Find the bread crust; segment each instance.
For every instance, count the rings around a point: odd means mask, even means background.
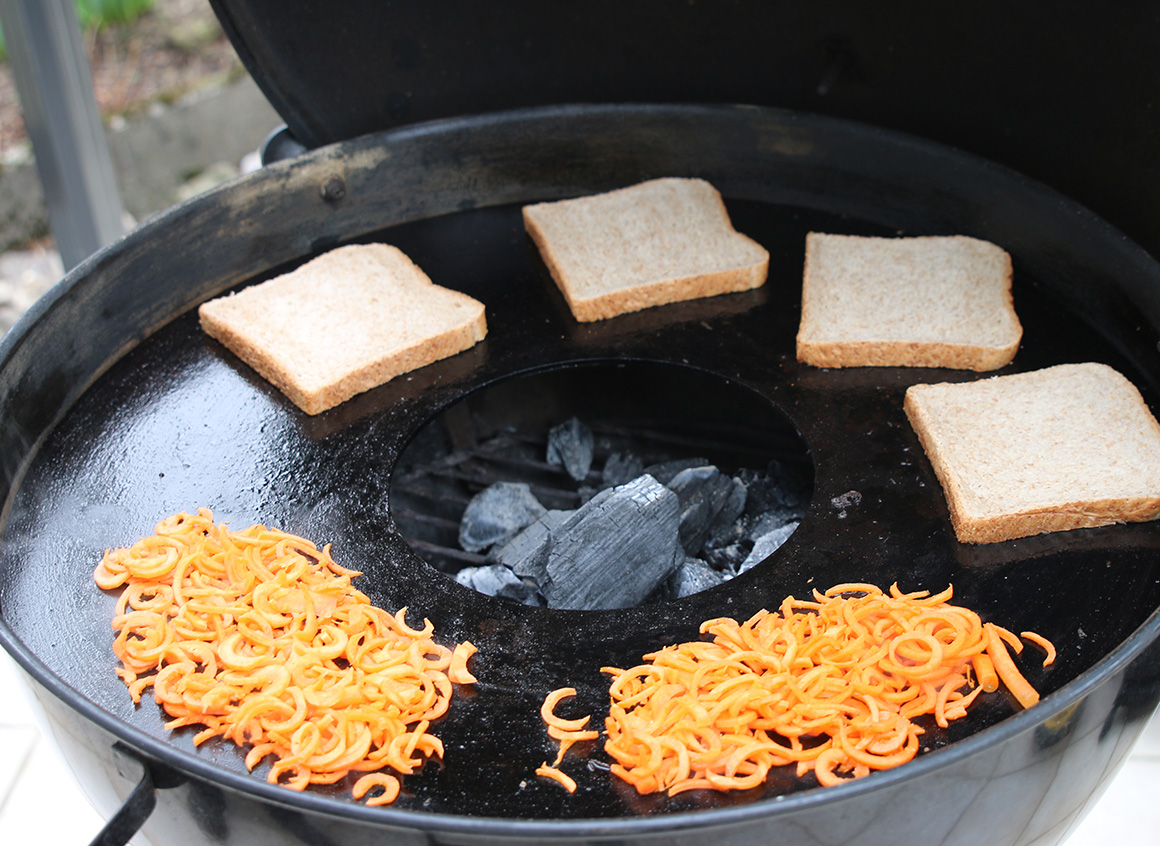
[[[316,415],[400,375],[466,350],[486,337],[487,327],[483,304],[465,294],[436,285],[397,248],[383,244],[350,245],[323,254],[294,271],[239,292],[204,303],[199,309],[200,327],[276,387],[306,414]],[[428,323],[426,334],[405,333],[406,321],[419,315]]]
[[[1108,365],[1089,363],[1050,367],[1043,370],[988,379],[981,383],[943,383],[912,386],[906,393],[903,407],[943,488],[956,538],[963,543],[992,543],[1045,533],[1131,522],[1144,522],[1160,518],[1160,426],[1135,386]],[[1060,487],[1060,480],[1076,479],[1072,495],[1034,503],[1019,502],[1027,494],[1013,483],[1003,495],[990,494],[987,506],[979,505],[978,464],[953,446],[956,432],[972,425],[987,431],[983,441],[1001,460],[1014,439],[1053,438],[1070,446],[1051,466],[1038,467],[1023,482],[1025,486]],[[1058,433],[1074,415],[1070,409],[1055,408],[1033,397],[1035,420],[1023,426],[987,426],[987,400],[1014,403],[1037,389],[1041,380],[1052,379],[1066,387],[1072,376],[1077,393],[1101,384],[1105,391],[1088,407],[1091,414],[1104,414],[1110,427],[1120,426],[1107,437],[1141,444],[1130,456],[1109,453],[1105,458],[1085,430],[1077,428],[1073,436]],[[1083,480],[1101,472],[1101,467],[1108,473],[1131,474],[1121,494],[1093,488],[1083,495]],[[1009,393],[995,397],[965,397],[983,383],[991,383]],[[948,413],[947,407],[933,408],[932,397],[957,397],[962,403]],[[1086,403],[1084,395],[1073,397],[1078,407]]]
[[[807,235],[802,294],[802,314],[795,347],[798,360],[809,365],[830,368],[873,366],[933,367],[986,371],[1000,368],[1012,362],[1021,342],[1022,328],[1016,315],[1012,293],[1013,270],[1009,254],[991,243],[964,236],[924,236],[908,238],[876,238],[811,232]],[[925,312],[914,307],[914,300],[931,294],[925,291],[906,290],[897,286],[893,274],[915,273],[914,264],[925,257],[930,260],[925,272],[933,293],[947,292],[960,300],[968,296],[976,298],[975,307],[964,316],[993,324],[988,333],[1003,336],[1001,340],[970,339],[958,328],[970,322],[940,313],[941,301],[929,302]],[[868,330],[859,312],[872,304],[877,318]],[[958,266],[947,264],[947,256],[958,253]],[[961,312],[966,302],[958,303]]]
[[[998,369],[1007,365],[1014,359],[1020,345],[1018,340],[1001,347],[989,347],[977,345],[911,341],[850,341],[816,342],[799,339],[797,346],[797,359],[803,363],[822,368],[869,367],[921,367],[971,370],[980,372]]]
[[[768,275],[769,254],[760,244],[734,229],[720,193],[704,180],[663,178],[606,193],[569,200],[535,204],[522,208],[525,226],[576,321],[585,322],[601,320],[661,305],[761,287]],[[728,249],[717,249],[722,261],[718,267],[666,274],[649,278],[640,269],[648,264],[645,243],[604,244],[623,265],[623,277],[594,293],[584,293],[577,277],[583,272],[575,258],[566,259],[561,251],[579,245],[581,250],[596,251],[603,246],[596,240],[602,236],[571,217],[574,212],[587,213],[595,209],[636,224],[645,217],[651,217],[659,229],[686,226],[679,213],[665,207],[663,194],[669,190],[697,203],[701,219],[697,225],[713,236],[718,244],[725,242]]]

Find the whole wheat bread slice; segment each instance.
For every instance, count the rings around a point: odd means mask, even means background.
[[[955,533],[961,542],[986,543],[1063,530],[1156,519],[1160,514],[1160,426],[1135,386],[1112,367],[1095,363],[1059,365],[1036,371],[988,378],[970,383],[917,384],[907,389],[904,408],[944,489]]]
[[[659,305],[755,288],[765,283],[770,255],[761,245],[734,229],[720,194],[712,185],[702,179],[662,178],[602,194],[524,206],[524,223],[576,320],[587,323]]]
[[[807,236],[800,327],[797,339],[797,357],[802,362],[821,367],[886,366],[942,367],[983,371],[1001,367],[1013,360],[1023,333],[1011,300],[1012,266],[1009,254],[994,244],[966,236],[887,238],[811,233]]]
[[[341,247],[321,255],[289,273],[200,305],[199,315],[202,328],[278,388],[305,413],[317,414],[399,375],[465,350],[484,338],[487,331],[483,304],[466,295],[437,285],[399,249],[382,243]]]

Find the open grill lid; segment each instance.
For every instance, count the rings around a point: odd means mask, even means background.
[[[483,5],[399,0],[350,0],[322,11],[314,4],[288,4],[279,0],[209,0],[240,57],[299,143],[309,148],[427,120],[537,105],[646,102],[739,103],[770,106],[860,120],[948,144],[1013,168],[1085,204],[1150,250],[1160,255],[1160,172],[1154,152],[1160,147],[1160,109],[1153,108],[1155,80],[1160,77],[1160,17],[1144,4],[1105,5],[1096,13],[1082,0],[1054,3],[1049,16],[1031,4],[975,3],[968,15],[955,6],[873,6],[848,0],[819,4],[770,3],[759,0],[675,3],[670,0],[592,0],[582,3],[501,2]]]

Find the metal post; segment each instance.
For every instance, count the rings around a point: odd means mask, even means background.
[[[46,201],[50,224],[63,265],[70,269],[92,253],[123,235],[123,209],[83,47],[73,0],[0,0],[0,21]]]

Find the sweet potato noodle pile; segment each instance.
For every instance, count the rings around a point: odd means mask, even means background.
[[[154,534],[128,548],[108,550],[93,574],[98,587],[108,590],[124,587],[115,609],[113,650],[123,665],[118,671],[136,703],[150,686],[156,700],[172,718],[166,727],[205,726],[194,738],[195,745],[217,736],[251,747],[245,759],[248,769],[272,756],[268,780],[300,791],[310,784],[337,783],[350,773],[366,772],[352,787],[353,797],[378,805],[393,802],[401,788],[396,774],[410,774],[429,757],[442,758],[443,746],[427,729],[450,705],[454,683],[474,683],[466,665],[475,648],[467,641],[451,650],[435,642],[429,620],[418,631],[407,624],[405,607],[392,616],[350,585],[357,573],[333,562],[328,546],[319,551],[310,541],[256,524],[236,533],[214,523],[210,510],[200,509],[197,514],[178,513],[157,524]]]
[[[1019,672],[1006,647],[1022,651],[1020,638],[964,608],[950,605],[951,588],[933,597],[927,592],[904,594],[894,585],[889,594],[870,584],[843,584],[805,601],[787,597],[777,612],[760,611],[742,624],[727,618],[708,620],[700,630],[711,639],[670,646],[644,656],[646,663],[629,669],[603,668],[612,678],[604,749],[615,761],[610,770],[644,794],[664,791],[671,795],[694,789],[743,790],[761,785],[773,767],[795,764],[799,778],[812,771],[821,785],[832,785],[907,762],[915,756],[923,729],[913,720],[931,714],[939,727],[963,717],[979,693],[997,690],[1000,680],[1025,708],[1036,703],[1039,695]],[[541,710],[550,735],[561,742],[556,762],[536,771],[574,791],[576,783],[558,768],[570,744],[589,737],[583,730],[586,720],[565,720],[553,713],[557,703],[576,692],[566,687],[549,693]],[[1056,651],[1050,642],[1031,631],[1022,636],[1045,651],[1044,666],[1052,662]]]
[[[455,685],[476,682],[466,665],[476,648],[467,640],[451,649],[434,642],[431,622],[416,630],[406,623],[406,607],[390,615],[350,584],[358,572],[344,568],[306,539],[258,525],[236,532],[214,522],[210,510],[171,515],[134,546],[107,551],[93,575],[102,590],[123,589],[115,607],[113,650],[123,665],[117,670],[136,703],[148,688],[171,718],[166,727],[200,726],[195,745],[217,736],[248,746],[247,768],[272,757],[268,781],[300,790],[311,784],[335,783],[356,772],[352,795],[377,806],[397,799],[401,776],[444,754],[441,741],[427,730],[449,708]],[[910,761],[919,749],[919,716],[930,715],[940,727],[965,716],[976,696],[1004,685],[1025,708],[1039,700],[1007,650],[1022,651],[1021,638],[962,607],[950,605],[951,587],[936,595],[844,583],[803,601],[788,596],[776,612],[761,610],[742,624],[724,617],[701,624],[702,640],[664,647],[631,669],[602,668],[611,677],[604,749],[615,761],[610,771],[643,794],[697,789],[742,790],[761,785],[772,767],[794,765],[800,777],[812,772],[826,786]],[[568,720],[554,712],[561,701],[576,695],[572,687],[549,692],[540,713],[560,752],[535,771],[574,792],[577,783],[560,768],[573,744],[600,738],[586,716]],[[1021,635],[1045,652],[1044,666],[1055,658],[1053,644],[1031,631]]]

